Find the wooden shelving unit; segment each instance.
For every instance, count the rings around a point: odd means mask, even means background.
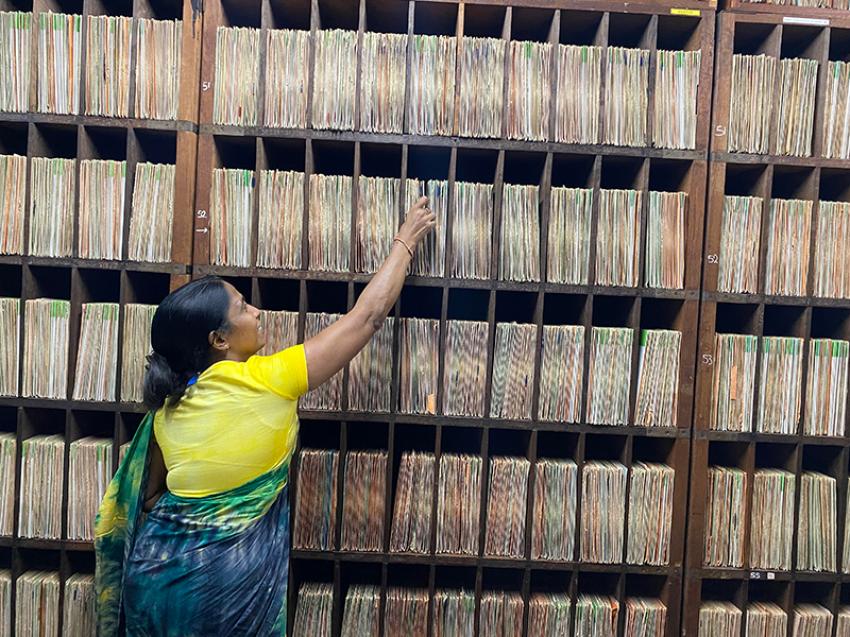
[[[776,13],[743,13],[749,3],[735,3],[735,11],[718,14],[715,88],[708,187],[703,286],[697,358],[697,387],[693,431],[686,573],[683,604],[683,634],[697,634],[700,603],[710,600],[731,601],[743,610],[752,601],[774,601],[788,613],[790,635],[795,603],[818,602],[837,615],[837,608],[850,600],[849,577],[841,573],[850,441],[848,437],[805,436],[800,422],[795,435],[720,432],[709,430],[714,364],[714,334],[733,333],[761,336],[792,336],[804,339],[803,382],[807,382],[809,342],[813,338],[850,339],[850,305],[847,300],[813,296],[815,242],[819,200],[846,201],[850,162],[822,157],[822,128],[830,114],[824,112],[827,61],[845,59],[850,54],[845,37],[850,21],[834,10],[823,24],[800,24],[793,16],[812,15],[810,10],[776,7],[792,19]],[[729,127],[732,54],[765,54],[779,58],[804,57],[819,60],[812,157],[795,157],[728,152],[727,133]],[[763,468],[781,468],[797,475],[792,564],[796,570],[798,520],[800,513],[800,473],[813,469],[837,479],[837,573],[790,571],[765,572],[748,568],[753,472]],[[769,201],[774,198],[814,200],[809,268],[806,296],[789,297],[764,294]],[[702,563],[705,522],[707,469],[713,465],[739,468],[747,473],[744,567],[739,569],[704,568]],[[757,293],[733,294],[717,291],[724,197],[728,195],[758,196],[764,198]],[[804,390],[800,421],[806,407]],[[758,401],[759,369],[754,400]]]
[[[154,0],[0,0],[0,11],[28,11],[35,16],[50,11],[83,15],[81,75],[85,66],[85,36],[87,15],[117,15],[137,18],[182,19],[181,78],[178,117],[171,121],[35,113],[36,77],[43,67],[38,64],[36,32],[33,28],[30,103],[31,113],[0,113],[0,154],[19,154],[28,157],[26,202],[30,196],[30,157],[127,160],[127,172],[124,215],[123,255],[127,249],[136,163],[147,161],[176,164],[175,204],[171,263],[162,264],[73,258],[59,259],[30,256],[0,255],[0,296],[21,298],[21,357],[23,353],[24,300],[46,297],[71,301],[69,352],[69,391],[73,386],[82,304],[89,302],[158,303],[172,289],[189,280],[192,258],[191,243],[197,144],[198,81],[201,55],[202,14],[195,12],[191,0],[177,3]],[[63,584],[72,573],[94,573],[94,555],[91,543],[68,540],[44,540],[21,538],[17,533],[21,471],[21,443],[37,434],[61,434],[66,440],[65,475],[56,477],[64,481],[62,537],[67,538],[68,468],[69,442],[90,435],[113,439],[113,461],[117,465],[118,447],[131,439],[144,413],[141,404],[108,403],[4,397],[0,399],[0,431],[16,433],[18,454],[15,481],[15,535],[0,538],[0,569],[11,569],[14,578],[31,569],[57,570]],[[131,46],[130,101],[132,110],[135,88],[136,32],[134,27]],[[79,196],[74,205],[74,246],[78,235]],[[15,621],[15,590],[12,586],[12,626]],[[23,241],[28,246],[28,206]],[[76,179],[79,183],[79,162]]]
[[[583,286],[427,277],[409,277],[393,316],[439,318],[441,351],[446,339],[446,322],[457,318],[489,322],[488,379],[492,378],[495,323],[506,321],[533,323],[539,327],[551,324],[585,325],[588,339],[591,326],[676,329],[683,333],[677,428],[669,430],[475,418],[445,417],[438,393],[437,415],[363,414],[346,410],[335,412],[301,412],[300,447],[338,449],[342,458],[352,449],[382,449],[389,452],[384,550],[377,553],[292,551],[289,616],[293,621],[298,587],[304,580],[334,583],[334,635],[339,634],[346,590],[355,583],[426,588],[464,587],[475,591],[478,605],[483,590],[518,590],[526,601],[524,626],[527,631],[529,594],[539,591],[568,591],[573,599],[584,593],[610,594],[621,602],[621,634],[626,596],[658,596],[668,608],[667,636],[678,635],[696,339],[706,177],[715,13],[706,2],[675,3],[691,9],[678,16],[667,4],[649,5],[613,2],[515,2],[508,7],[486,2],[346,2],[323,0],[243,2],[214,0],[205,3],[193,275],[223,275],[260,309],[298,311],[299,338],[303,338],[306,312],[343,312],[351,308],[369,277],[359,274],[210,266],[209,218],[212,171],[216,168],[269,169],[348,175],[390,176],[402,179],[402,202],[407,178],[433,178],[494,184],[493,260],[498,254],[503,183],[540,185],[541,271],[545,271],[550,186],[593,187],[595,203],[601,187],[688,192],[685,288],[681,291]],[[413,34],[476,35],[567,44],[594,44],[702,51],[697,148],[689,151],[585,145],[470,138],[368,133],[335,131],[213,125],[216,29],[220,26],[319,31],[328,28]],[[400,456],[406,450],[479,453],[485,463],[480,532],[485,530],[488,459],[494,455],[521,456],[534,463],[539,457],[573,458],[581,468],[588,460],[611,459],[629,466],[638,461],[666,462],[676,470],[673,555],[668,567],[539,562],[530,559],[530,525],[527,521],[525,558],[516,560],[476,557],[456,558],[434,554],[434,524],[430,552],[422,557],[389,553],[390,519]],[[394,336],[392,396],[397,406],[399,379],[398,334]],[[254,197],[252,258],[255,254],[259,197]],[[306,202],[302,254],[306,263],[309,207]],[[264,122],[262,80],[259,85],[257,122]],[[263,78],[266,55],[263,33],[258,66]],[[635,338],[632,379],[636,378],[638,342]],[[338,502],[342,502],[342,469],[338,476]],[[454,211],[450,203],[447,225],[450,236]],[[650,75],[650,105],[653,109],[654,75]],[[297,489],[298,472],[295,466],[290,493]],[[347,397],[348,373],[344,374],[342,395]],[[535,388],[540,368],[539,353],[535,362]],[[639,250],[645,251],[645,220]],[[337,535],[343,508],[337,506]],[[490,413],[488,388],[484,413]]]

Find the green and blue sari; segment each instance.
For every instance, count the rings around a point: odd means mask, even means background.
[[[149,413],[141,424],[106,493],[96,520],[96,584],[98,636],[103,637],[125,634],[132,636],[238,636],[285,635],[289,552],[289,505],[287,492],[289,457],[276,468],[233,490],[201,498],[184,498],[166,492],[146,517],[142,511],[148,471],[148,453],[153,427],[153,413]]]

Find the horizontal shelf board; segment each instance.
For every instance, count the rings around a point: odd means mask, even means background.
[[[324,551],[300,550],[295,549],[291,551],[291,559],[325,561],[336,561],[358,563],[402,564],[416,564],[434,566],[455,566],[493,568],[592,572],[666,575],[678,573],[681,569],[676,566],[639,566],[623,564],[598,564],[571,562],[555,562],[543,560],[534,560],[473,556],[436,555],[437,554],[417,555],[378,552]]]
[[[756,443],[778,443],[791,444],[800,443],[810,445],[837,446],[850,446],[850,437],[811,436],[795,434],[791,435],[750,432],[734,432],[703,430],[696,430],[693,435],[694,439],[699,440]]]
[[[710,156],[711,162],[738,164],[773,165],[780,166],[801,167],[816,168],[814,167],[829,168],[850,169],[850,165],[847,160],[835,159],[820,157],[803,157],[768,155],[746,153],[718,152],[711,151]]]
[[[102,260],[90,259],[42,257],[23,255],[0,255],[0,264],[15,265],[26,265],[44,267],[50,267],[88,269],[95,269],[144,272],[170,274],[188,274],[190,270],[189,264],[171,263],[161,263],[139,262],[123,260]]]
[[[674,290],[641,287],[615,287],[591,285],[583,286],[543,282],[522,282],[491,280],[463,279],[447,277],[424,277],[408,276],[405,280],[405,286],[440,287],[438,288],[534,292],[588,295],[636,297],[678,300],[695,300],[699,298],[698,289]],[[245,277],[298,280],[321,282],[341,282],[368,283],[374,275],[355,273],[322,272],[310,270],[279,270],[252,267],[246,268],[204,264],[194,264],[193,271],[196,275],[201,276],[211,274],[228,277]]]
[[[153,130],[181,132],[197,132],[197,125],[193,122],[182,120],[155,120],[149,119],[89,116],[80,114],[76,115],[71,115],[40,113],[27,112],[23,113],[0,112],[0,122],[16,122],[40,124],[65,125],[71,126],[78,125],[123,128],[133,128]]]
[[[842,308],[850,309],[850,299],[841,299],[807,296],[781,296],[758,294],[747,294],[707,291],[702,294],[703,300],[719,303],[746,304],[787,305],[809,307]]]
[[[522,141],[518,140],[380,133],[370,133],[355,131],[334,131],[310,129],[289,129],[255,126],[244,126],[201,124],[199,133],[220,136],[283,138],[351,142],[358,142],[433,147],[452,147],[496,151],[500,150],[532,152],[636,157],[640,158],[673,159],[694,161],[706,159],[707,152],[700,150],[679,150],[648,147],[632,147],[597,144],[569,144],[553,142]]]

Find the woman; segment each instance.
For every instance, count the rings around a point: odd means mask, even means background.
[[[387,258],[349,313],[313,338],[271,356],[254,356],[266,340],[259,325],[259,311],[248,303],[234,287],[212,276],[197,280],[170,294],[159,306],[152,322],[152,350],[145,380],[145,402],[150,409],[106,493],[97,518],[95,544],[98,633],[101,637],[126,633],[130,635],[285,635],[289,545],[288,468],[298,432],[297,398],[331,378],[365,346],[397,300],[417,244],[435,226],[435,216],[427,208],[424,196],[409,212]]]

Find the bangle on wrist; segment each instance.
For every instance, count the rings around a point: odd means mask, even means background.
[[[393,242],[398,242],[402,244],[410,255],[411,259],[413,258],[413,251],[409,244],[398,236],[393,237]]]

